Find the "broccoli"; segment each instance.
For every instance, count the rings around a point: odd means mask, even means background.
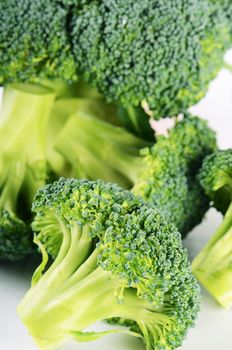
[[[174,225],[168,222],[158,213],[130,192],[122,189],[116,185],[99,181],[92,182],[86,180],[62,179],[39,190],[33,203],[33,210],[36,214],[33,223],[33,229],[36,235],[36,242],[42,251],[43,259],[32,279],[32,286],[18,307],[19,316],[28,328],[36,343],[42,348],[53,348],[71,338],[81,341],[91,341],[111,332],[109,331],[100,333],[86,332],[85,329],[99,320],[103,320],[113,317],[128,318],[137,330],[129,333],[143,338],[147,350],[158,349],[174,349],[181,344],[188,328],[193,324],[199,308],[199,287],[191,272],[186,251],[182,247],[180,235]],[[43,274],[48,258],[48,254],[52,254],[56,259]]]
[[[224,218],[221,224],[207,244],[193,261],[192,266],[195,275],[200,282],[213,296],[223,307],[232,307],[232,218],[232,149],[218,151],[217,152],[209,156],[204,160],[202,168],[199,175],[201,184],[209,198],[211,199],[213,206],[223,214]]]
[[[67,171],[66,176],[71,176],[79,178],[87,178],[93,180],[100,178],[106,181],[115,182],[141,196],[145,200],[151,202],[171,221],[176,225],[183,236],[201,221],[209,206],[209,202],[197,180],[196,175],[205,156],[216,150],[216,142],[215,133],[208,127],[206,122],[196,117],[190,117],[178,122],[174,128],[170,131],[168,137],[159,136],[155,144],[146,144],[120,127],[116,127],[106,122],[96,118],[89,112],[80,110],[70,117],[57,138],[54,148],[63,158]],[[63,175],[58,170],[58,176]]]
[[[179,230],[184,236],[194,227],[201,222],[203,217],[209,206],[209,202],[202,189],[197,178],[197,174],[201,166],[204,157],[216,150],[216,136],[214,131],[209,128],[206,121],[196,117],[189,116],[176,124],[174,128],[170,129],[168,137],[161,136],[153,147],[144,151],[146,165],[141,172],[134,186],[133,191],[152,203],[159,208],[164,215],[177,226]]]
[[[74,114],[81,111],[89,114],[101,120],[106,120],[116,126],[121,126],[118,116],[117,118],[119,107],[113,104],[106,103],[105,99],[101,96],[96,94],[96,92],[92,90],[82,82],[78,82],[76,92],[76,97],[70,96],[66,97],[67,89],[63,85],[63,96],[58,96],[58,97],[53,106],[49,120],[47,134],[47,154],[50,167],[53,171],[54,179],[56,179],[55,173],[60,175],[58,176],[77,176],[75,171],[70,173],[70,168],[67,164],[71,159],[78,158],[76,154],[76,149],[74,149],[72,153],[68,152],[67,155],[61,149],[61,153],[64,153],[65,158],[54,148],[54,144],[56,144],[58,136],[69,119],[70,115]],[[84,125],[80,123],[76,129],[76,125],[74,125],[74,134],[76,131],[76,135],[73,135],[73,140],[77,141],[78,131],[82,134],[85,132]],[[122,132],[121,134],[133,140],[135,139],[126,132]],[[118,183],[126,183],[122,176],[121,182],[119,175],[116,179]],[[141,147],[149,144],[139,140]],[[65,144],[70,140],[64,140],[65,143],[62,148],[65,148]],[[84,178],[89,176],[83,172]],[[112,130],[117,134],[117,128]],[[94,118],[92,127],[94,127],[94,123],[95,119]],[[54,88],[52,82],[50,86]],[[154,130],[153,132],[153,140],[154,138]],[[83,158],[83,154],[79,156]],[[118,170],[118,175],[121,173]],[[102,174],[104,174],[103,170]]]
[[[12,81],[40,81],[46,78],[61,78],[69,82],[74,81],[79,77],[83,78],[95,87],[111,101],[122,104],[125,110],[124,122],[131,127],[143,128],[145,122],[144,113],[132,110],[139,106],[147,106],[146,110],[156,118],[176,115],[202,98],[206,91],[209,83],[216,75],[223,65],[223,54],[231,44],[231,27],[229,19],[229,8],[228,0],[223,0],[223,7],[213,0],[170,0],[165,2],[161,0],[128,1],[116,0],[89,1],[85,0],[39,0],[35,1],[29,0],[0,0],[0,84]]]
[[[33,236],[28,222],[31,218],[30,209],[34,195],[39,188],[44,185],[47,177],[47,168],[45,150],[45,140],[47,120],[53,103],[54,95],[51,90],[39,86],[18,83],[10,85],[4,90],[3,104],[0,116],[0,141],[1,145],[0,164],[0,260],[16,260],[24,257],[32,251],[32,244]]]
[[[66,168],[69,169],[68,175],[79,178],[100,179],[117,183],[125,188],[130,188],[136,179],[142,163],[139,153],[140,149],[148,146],[151,144],[144,141],[131,134],[121,127],[113,125],[99,118],[96,109],[97,103],[92,101],[92,112],[88,106],[87,99],[85,105],[80,106],[80,99],[76,99],[76,106],[78,103],[80,107],[77,112],[70,116],[61,131],[55,142],[54,150],[63,156],[64,161],[67,163]],[[51,159],[52,168],[56,171],[59,169]],[[62,172],[58,171],[58,176],[62,176]],[[57,112],[54,116],[56,118]]]
[[[73,14],[71,20],[73,50],[79,74],[83,76],[87,81],[95,86],[110,100],[120,100],[125,107],[137,106],[146,101],[153,114],[154,118],[176,115],[200,100],[207,90],[208,84],[217,74],[223,64],[223,55],[226,49],[230,47],[231,41],[228,22],[220,9],[210,0],[184,0],[180,1],[146,0],[142,1],[126,0],[113,0],[91,1],[81,0],[72,9]]]
[[[226,18],[227,22],[228,20],[228,24],[230,31],[231,36],[232,34],[232,27],[231,23],[232,17],[232,4],[230,0],[211,0],[212,3],[214,7],[214,11],[220,16],[221,16],[220,20],[224,22]],[[232,35],[231,38],[232,40]]]
[[[61,78],[68,81],[76,79],[76,69],[74,59],[71,50],[71,46],[67,29],[67,10],[55,1],[45,0],[6,0],[0,0],[0,84],[11,82],[17,82],[28,81],[32,82],[47,78]]]

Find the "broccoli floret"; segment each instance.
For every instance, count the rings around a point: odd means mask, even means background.
[[[66,161],[67,175],[79,178],[87,178],[93,180],[100,178],[106,181],[115,182],[139,195],[159,208],[162,213],[175,224],[183,235],[190,231],[194,226],[200,223],[209,206],[209,201],[201,187],[196,176],[204,157],[216,150],[216,140],[215,133],[210,129],[205,121],[195,117],[190,117],[178,122],[174,128],[170,131],[168,137],[159,136],[155,145],[147,144],[124,130],[96,118],[90,113],[79,112],[71,116],[59,135],[55,144],[56,151],[60,153]],[[63,175],[59,171],[57,175]]]
[[[42,81],[46,78],[52,79],[60,77],[68,81],[76,80],[76,72],[96,87],[110,100],[123,102],[121,119],[128,128],[138,136],[153,140],[153,135],[148,122],[148,118],[141,107],[145,105],[155,118],[179,113],[200,99],[206,91],[208,84],[222,66],[222,55],[231,42],[228,3],[223,0],[223,6],[219,6],[216,2],[185,0],[181,2],[171,1],[164,5],[161,0],[152,3],[148,0],[144,2],[138,1],[90,1],[65,0],[52,2],[47,0],[32,1],[28,0],[2,2],[0,12],[0,34],[1,38],[0,67],[0,84],[12,81]]]
[[[1,209],[0,212],[0,259],[3,260],[15,261],[20,259],[31,253],[33,249],[32,244],[32,233],[28,226],[24,221],[15,216],[15,214],[5,210]]]
[[[0,118],[0,186],[0,259],[9,260],[16,260],[25,256],[32,251],[32,243],[33,237],[30,226],[26,223],[31,219],[30,208],[34,195],[38,189],[45,184],[47,176],[47,166],[45,150],[45,140],[47,121],[53,104],[54,96],[52,91],[42,87],[28,84],[11,84],[4,91],[3,103]]]
[[[115,317],[127,318],[138,328],[138,332],[130,334],[142,337],[146,345],[146,349],[174,349],[181,344],[188,328],[193,324],[199,308],[199,288],[191,272],[186,252],[182,247],[180,235],[174,225],[167,222],[156,212],[131,193],[113,184],[100,181],[92,182],[86,180],[60,179],[59,181],[46,186],[38,191],[32,208],[36,214],[33,224],[37,242],[43,252],[43,260],[33,277],[33,284],[18,308],[18,313],[37,343],[41,348],[57,346],[71,338],[82,341],[92,340],[111,332],[93,333],[84,330],[97,321]],[[48,251],[55,252],[55,260],[43,274],[46,264]]]
[[[100,1],[76,0],[51,1],[47,0],[7,0],[1,0],[0,15],[0,83],[11,81],[37,81],[46,78],[62,78],[68,81],[76,80],[77,74],[96,87],[110,100],[122,103],[128,112],[126,124],[135,127],[148,126],[142,113],[131,113],[131,108],[146,104],[154,118],[176,115],[203,97],[210,81],[214,78],[223,64],[222,56],[231,43],[230,6],[226,0],[218,2],[205,0],[198,1],[192,0],[175,1],[151,0],[140,1],[104,0]]]
[[[202,169],[199,176],[201,184],[207,194],[211,200],[214,207],[220,211],[225,216],[221,224],[207,244],[193,261],[192,266],[195,275],[200,282],[212,295],[221,305],[227,308],[232,306],[232,281],[231,277],[232,273],[232,149],[219,151],[209,156],[204,160]]]
[[[74,60],[72,56],[67,28],[67,10],[55,1],[45,0],[39,0],[35,1],[29,0],[0,0],[0,35],[1,39],[0,48],[0,84],[11,81],[15,82],[24,81],[37,81],[44,78],[60,78],[68,80],[76,80],[76,70]]]
[[[210,1],[182,0],[184,1],[142,0],[105,0],[99,1],[79,1],[77,6],[73,8],[72,23],[72,36],[73,50],[79,71],[89,83],[93,84],[110,100],[120,100],[124,106],[138,105],[145,100],[153,112],[153,117],[157,118],[176,115],[201,99],[207,90],[208,84],[217,74],[223,64],[223,55],[225,51],[231,44],[228,22],[214,6]]]
[[[165,216],[175,224],[183,235],[189,232],[194,226],[200,223],[205,213],[209,207],[209,202],[202,189],[197,178],[197,174],[201,166],[204,157],[216,150],[216,137],[215,132],[208,127],[207,122],[199,118],[189,116],[175,125],[169,132],[168,137],[160,136],[154,146],[145,152],[145,166],[139,176],[133,190],[137,194],[141,195],[145,199],[151,202],[158,207]]]
[[[211,0],[212,3],[215,7],[215,11],[220,18],[220,19],[224,23],[226,19],[228,21],[228,25],[230,30],[230,34],[232,35],[232,24],[231,22],[232,18],[232,4],[230,0]],[[232,36],[231,35],[231,40],[232,38]]]

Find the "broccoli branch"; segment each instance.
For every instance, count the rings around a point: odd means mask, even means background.
[[[89,227],[76,224],[70,229],[65,223],[57,222],[60,231],[62,229],[63,241],[56,259],[46,272],[38,278],[42,271],[40,266],[36,271],[33,280],[36,282],[24,298],[18,308],[19,315],[29,329],[37,344],[44,350],[56,346],[73,337],[82,341],[88,341],[98,335],[88,334],[83,330],[98,321],[114,317],[121,317],[133,320],[137,322],[145,336],[150,337],[149,332],[152,332],[154,338],[160,341],[164,335],[165,329],[173,319],[169,316],[164,314],[164,306],[151,303],[137,296],[136,289],[126,288],[127,282],[124,278],[113,274],[98,267],[98,257],[101,250],[96,247],[91,254],[88,236]],[[41,218],[33,224],[39,228],[44,222]],[[42,265],[44,270],[47,256],[44,251]],[[133,335],[140,336],[138,333],[128,332]],[[148,345],[147,350],[152,349],[152,345]],[[49,230],[49,227],[45,226],[44,230]],[[85,257],[90,254],[86,261]]]
[[[47,166],[45,146],[45,137],[48,120],[54,98],[53,92],[49,89],[34,85],[28,84],[13,84],[6,87],[4,91],[3,102],[0,121],[0,146],[1,150],[0,163],[0,258],[14,260],[24,257],[32,250],[32,238],[31,229],[23,222],[31,219],[30,209],[33,198],[38,188],[44,185],[47,177]],[[22,198],[25,205],[20,205]]]
[[[203,249],[195,259],[192,264],[194,273],[202,284],[215,298],[220,304],[227,308],[232,307],[232,281],[231,277],[232,273],[232,152],[231,148],[226,150],[220,150],[207,157],[204,161],[199,176],[200,182],[206,193],[212,201],[213,205],[224,215],[223,221],[212,237]]]
[[[94,179],[100,178],[109,181],[109,179],[126,187],[131,187],[136,180],[141,169],[142,164],[142,160],[139,154],[140,148],[147,146],[149,144],[126,132],[123,128],[115,126],[93,117],[86,113],[80,111],[70,117],[64,128],[59,136],[55,146],[56,150],[60,152],[72,167],[73,171],[72,176]]]
[[[231,277],[232,271],[232,203],[231,203],[226,213],[222,223],[207,244],[195,259],[192,264],[193,272],[202,285],[212,294],[221,305],[228,308],[232,306],[232,281]]]

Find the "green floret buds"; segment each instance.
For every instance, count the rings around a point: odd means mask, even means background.
[[[219,9],[215,9],[210,1],[200,1],[190,0],[178,1],[148,0],[142,1],[105,0],[101,1],[81,2],[73,9],[72,24],[72,33],[73,51],[80,74],[88,81],[95,86],[110,100],[120,100],[124,106],[138,105],[145,101],[153,112],[153,117],[157,118],[176,115],[201,99],[207,90],[209,82],[216,76],[223,64],[223,55],[225,51],[231,44],[228,22],[221,15]]]
[[[231,23],[232,15],[232,4],[230,0],[211,0],[211,2],[214,7],[215,11],[220,17],[221,18],[217,17],[219,18],[221,23],[225,23],[227,20],[227,24],[229,28],[231,37],[230,38],[230,44],[232,44],[232,21]]]
[[[146,205],[141,199],[115,185],[98,181],[92,182],[84,180],[60,179],[59,181],[46,186],[37,192],[33,206],[33,210],[36,214],[33,224],[33,229],[36,235],[36,242],[43,253],[43,261],[34,274],[31,287],[18,308],[18,313],[39,346],[44,349],[53,348],[71,338],[81,341],[87,341],[96,339],[111,332],[107,331],[102,333],[86,332],[85,329],[97,321],[117,317],[129,319],[133,325],[137,325],[137,331],[121,330],[132,335],[143,338],[147,350],[158,349],[172,350],[181,345],[187,330],[193,324],[199,308],[199,288],[191,272],[186,252],[182,247],[180,235],[174,225],[169,223],[155,210]],[[43,272],[48,258],[47,253],[50,249],[54,252],[54,245],[58,245],[54,262]],[[121,332],[117,329],[111,333]],[[55,239],[51,238],[53,232]]]
[[[90,1],[65,0],[61,1],[39,0],[7,1],[1,0],[0,13],[0,85],[12,81],[40,81],[46,78],[54,79],[59,78],[69,82],[81,77],[95,87],[110,101],[119,102],[128,110],[134,107],[147,106],[150,114],[157,119],[178,114],[200,100],[205,94],[211,81],[223,66],[223,55],[231,45],[231,6],[228,0],[184,0],[180,1],[146,0],[115,0]],[[141,112],[137,114],[137,125],[133,125],[135,114],[127,113],[126,126],[138,127],[140,131],[149,130],[146,120]]]
[[[200,173],[200,182],[206,193],[213,202],[214,207],[218,210],[224,215],[226,212],[231,202],[232,196],[232,149],[215,152],[205,160],[203,164],[203,167]]]
[[[207,126],[207,122],[197,117],[193,117],[189,116],[176,124],[174,128],[170,129],[168,137],[161,136],[157,139],[157,143],[150,149],[144,150],[144,159],[145,165],[142,169],[134,186],[133,192],[143,197],[143,199],[150,202],[157,207],[166,218],[175,224],[184,236],[196,225],[200,223],[209,206],[209,201],[205,195],[198,181],[197,174],[201,166],[203,158],[217,149],[215,132]]]
[[[0,260],[6,260],[15,261],[25,257],[32,252],[33,248],[32,241],[32,233],[29,227],[24,222],[24,221],[17,218],[14,214],[9,212],[5,210],[0,210]]]
[[[205,159],[199,176],[201,184],[207,194],[211,200],[213,205],[224,215],[223,221],[206,245],[194,260],[192,264],[193,270],[196,277],[202,284],[215,298],[220,304],[227,308],[232,307],[232,281],[231,277],[232,273],[232,149],[229,149],[216,152]]]
[[[0,0],[0,35],[1,39],[0,48],[0,84],[11,82],[28,81],[32,82],[47,78],[55,79],[60,78],[67,80],[76,80],[76,69],[72,55],[70,45],[68,34],[66,30],[67,24],[67,11],[57,1],[43,0],[36,1],[28,0],[19,1],[17,0]]]

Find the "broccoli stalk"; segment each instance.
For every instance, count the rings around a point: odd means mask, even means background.
[[[203,164],[203,167],[200,173],[200,177],[201,183],[206,193],[213,202],[213,205],[222,212],[224,218],[221,224],[212,237],[206,245],[194,260],[192,264],[193,272],[199,281],[214,297],[221,305],[227,308],[232,306],[232,226],[232,149],[223,151],[219,151],[206,158]]]
[[[150,144],[132,135],[121,127],[114,126],[104,121],[94,117],[89,113],[84,112],[82,108],[70,118],[62,130],[55,144],[55,148],[66,160],[70,165],[72,170],[70,175],[78,178],[101,179],[108,181],[115,182],[129,189],[137,178],[142,166],[142,160],[139,154],[139,150],[150,145]]]
[[[212,238],[194,260],[192,264],[194,274],[199,281],[210,293],[223,307],[230,308],[232,305],[232,281],[231,277],[232,271],[231,267],[232,261],[232,206],[231,204],[224,218],[223,222],[215,232]]]
[[[165,306],[156,304],[151,304],[147,301],[137,297],[136,292],[130,289],[124,291],[123,300],[121,294],[127,284],[125,278],[115,276],[110,272],[98,267],[98,257],[101,253],[101,249],[96,248],[86,260],[85,260],[87,253],[83,254],[82,246],[83,242],[87,243],[85,247],[90,251],[90,245],[87,228],[76,225],[76,227],[62,230],[63,240],[58,256],[48,272],[44,274],[43,278],[26,296],[18,309],[18,311],[24,323],[30,330],[30,334],[36,339],[36,343],[42,348],[46,348],[55,347],[68,338],[75,338],[78,340],[90,341],[96,334],[84,332],[85,329],[98,321],[114,317],[120,317],[133,320],[143,327],[153,328],[153,323],[157,323],[157,328],[167,325],[173,321],[161,313],[165,311]],[[45,297],[41,299],[41,293],[46,293]],[[30,307],[32,299],[35,306]],[[67,306],[72,304],[72,310]],[[71,328],[64,329],[64,325]],[[32,320],[36,320],[35,325]],[[57,279],[58,275],[62,276]],[[141,335],[133,333],[137,336]],[[148,345],[147,349],[151,349]],[[54,294],[54,287],[56,291]]]
[[[93,119],[89,120],[92,124],[88,131],[88,139],[95,138],[97,133],[92,129],[96,126],[99,130],[99,125],[112,125],[113,134],[115,129],[121,136],[120,140],[115,137],[115,143],[122,142],[123,136],[128,137],[134,142],[139,142],[141,147],[148,144],[148,143],[141,141],[124,131],[123,128],[115,128],[113,126],[121,126],[117,116],[118,107],[112,104],[106,103],[105,99],[100,96],[85,97],[89,94],[93,94],[88,86],[82,82],[77,83],[78,88],[76,92],[77,98],[61,98],[55,101],[49,120],[47,135],[47,151],[49,164],[54,173],[60,176],[88,177],[88,175],[85,171],[84,167],[79,164],[70,171],[70,164],[74,165],[75,161],[78,157],[77,152],[81,152],[79,156],[86,163],[90,157],[94,163],[94,155],[86,150],[79,150],[77,146],[78,139],[85,132],[87,121],[83,118],[87,115],[94,115]],[[78,114],[79,124],[77,128],[76,127],[75,122],[73,122],[74,130],[69,130],[72,126],[72,121],[69,122],[70,116],[77,113],[77,112],[85,115],[84,116]],[[120,171],[114,178],[112,175],[112,181],[118,182],[126,185],[129,182],[122,177],[121,183],[120,180]],[[64,139],[62,142],[62,137],[57,136],[61,133],[66,135],[66,131],[62,132],[62,129],[67,129],[67,133],[72,134],[72,139]],[[100,174],[96,173],[98,176],[103,178],[104,172],[102,168]],[[108,121],[108,124],[105,123],[101,123],[101,120]],[[98,167],[97,161],[95,162],[96,169]],[[104,133],[104,128],[102,127],[101,133]],[[103,147],[101,142],[99,139],[100,147]],[[83,155],[87,152],[86,159]],[[57,147],[53,146],[57,143]],[[91,172],[95,172],[93,168]],[[81,130],[83,126],[83,132]]]
[[[94,180],[100,178],[106,181],[115,182],[139,195],[147,201],[158,207],[161,212],[170,220],[176,224],[181,233],[185,234],[201,221],[209,206],[209,202],[197,180],[196,175],[205,156],[213,152],[216,148],[215,133],[207,126],[206,122],[196,117],[190,117],[178,122],[174,128],[170,131],[168,137],[161,136],[157,138],[157,142],[153,146],[149,143],[145,143],[122,128],[110,124],[103,120],[99,120],[92,112],[79,110],[70,117],[58,137],[54,147],[57,152],[61,154],[66,162],[66,175]],[[63,175],[59,171],[58,176]]]
[[[47,166],[45,150],[45,138],[48,119],[50,113],[54,98],[52,91],[38,86],[27,84],[14,84],[7,87],[4,92],[3,103],[0,121],[0,140],[1,145],[0,166],[0,209],[1,213],[0,220],[0,259],[6,259],[15,260],[26,255],[31,251],[32,243],[32,237],[30,228],[24,223],[30,219],[30,208],[34,195],[39,188],[44,185],[47,177]],[[24,200],[24,205],[19,204]]]
[[[31,287],[18,308],[18,313],[38,345],[43,349],[53,348],[71,338],[81,341],[88,341],[110,333],[110,330],[99,334],[92,332],[88,333],[84,330],[97,321],[115,317],[128,318],[134,325],[134,332],[127,331],[133,335],[143,338],[147,350],[158,349],[172,350],[181,344],[187,330],[192,324],[199,308],[199,291],[196,281],[192,276],[186,253],[182,248],[181,239],[174,225],[167,222],[156,212],[131,193],[111,184],[100,181],[93,182],[70,179],[60,179],[59,181],[44,187],[37,194],[32,208],[36,214],[33,224],[37,243],[41,249],[43,256],[42,262],[34,274]],[[55,260],[44,273],[49,251],[53,252]]]

